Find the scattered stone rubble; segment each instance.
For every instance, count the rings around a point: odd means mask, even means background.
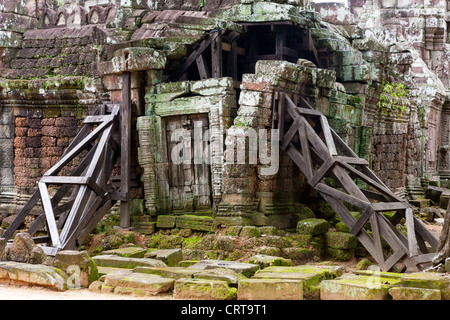
[[[6,252],[19,252],[18,248],[24,248],[23,243],[29,243],[29,248],[21,251],[23,256],[9,255],[8,261],[0,261],[0,284],[38,286],[60,291],[76,288],[88,288],[91,292],[123,294],[145,297],[160,296],[170,299],[235,300],[388,300],[450,300],[450,277],[447,273],[431,272],[402,273],[388,272],[378,272],[373,264],[366,270],[349,269],[347,264],[343,264],[336,260],[319,262],[312,261],[294,264],[291,259],[265,254],[255,254],[239,261],[215,259],[186,260],[183,248],[167,249],[146,248],[135,246],[128,246],[105,251],[91,258],[87,251],[61,251],[52,259],[48,257],[41,263],[33,263],[33,259],[25,262],[11,261],[11,256],[22,260],[38,247],[26,234],[19,234],[13,244],[2,248],[4,258]],[[322,235],[330,243],[343,232],[329,231],[325,228]],[[450,272],[450,260],[446,266]],[[232,238],[236,236],[221,236]],[[235,232],[231,227],[230,233]],[[350,241],[346,237],[344,242]]]

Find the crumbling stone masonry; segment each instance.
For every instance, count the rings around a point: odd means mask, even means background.
[[[213,229],[216,223],[266,225],[289,228],[295,223],[294,214],[302,203],[308,203],[318,212],[325,212],[322,202],[306,184],[302,175],[287,156],[281,151],[276,174],[263,174],[273,163],[262,161],[239,163],[226,160],[238,158],[236,137],[266,130],[268,134],[258,141],[257,149],[270,158],[272,107],[279,91],[306,98],[312,106],[326,115],[331,126],[359,156],[368,160],[373,171],[395,192],[412,200],[418,198],[427,184],[446,186],[450,175],[448,118],[450,114],[447,93],[448,80],[447,1],[436,1],[431,6],[422,1],[350,1],[349,7],[342,4],[316,4],[307,1],[271,2],[230,0],[214,1],[139,1],[64,1],[62,6],[56,1],[5,0],[0,18],[0,215],[14,215],[30,196],[43,172],[55,163],[79,128],[83,119],[100,103],[122,100],[122,72],[131,72],[131,97],[133,108],[131,155],[131,202],[133,226],[150,234],[156,223],[170,225],[191,218],[190,226]],[[180,141],[184,143],[184,151],[190,151],[191,158],[176,164],[177,148],[181,148]],[[247,161],[252,147],[246,142]],[[185,133],[192,141],[181,140]],[[193,143],[198,137],[203,144]]]

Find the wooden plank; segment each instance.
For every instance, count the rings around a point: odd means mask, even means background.
[[[278,106],[279,92],[275,91],[274,90],[272,97],[272,129],[278,129],[279,127],[279,123]],[[279,140],[280,141],[281,141],[280,137]]]
[[[292,102],[291,98],[284,93],[280,93],[280,100],[282,96],[283,98],[284,96],[286,104],[285,109],[288,112],[292,119],[296,120],[300,115],[300,114],[297,107],[293,101]]]
[[[376,255],[374,258],[378,261],[383,261],[384,264],[384,261],[383,256],[384,256],[383,252],[383,248],[381,240],[381,234],[379,224],[378,214],[375,212],[369,216],[370,223],[372,231],[372,236],[375,248]]]
[[[332,135],[330,129],[328,122],[325,116],[321,114],[320,118],[320,122],[322,126],[322,129],[326,144],[328,147],[330,154],[330,155],[334,156],[337,155],[337,152]]]
[[[120,208],[120,228],[130,228],[130,208],[129,197],[130,179],[131,141],[131,73],[127,72],[122,74],[122,97],[121,120],[120,124],[121,140],[121,155],[120,159],[121,167],[121,177],[120,192],[127,192],[127,201],[121,201]]]
[[[386,195],[395,200],[399,202],[403,202],[403,199],[402,199],[393,193],[382,185],[375,181],[356,169],[349,165],[344,162],[339,164],[343,166],[343,167],[368,184],[382,192]]]
[[[328,147],[320,138],[315,131],[308,122],[303,116],[301,116],[305,125],[307,136],[309,141],[319,156],[323,161],[326,161],[330,155],[330,153]]]
[[[237,80],[238,78],[238,56],[237,58],[238,52],[238,48],[236,39],[234,39],[231,45],[231,47],[230,52],[228,56],[227,69],[228,75],[232,77],[232,79]],[[226,43],[222,43],[223,46]]]
[[[422,236],[416,231],[415,230],[417,243],[418,244],[420,252],[423,254],[429,253],[428,249],[424,240]]]
[[[297,118],[291,125],[290,127],[284,136],[281,145],[281,149],[284,150],[285,150],[292,140],[294,136],[297,132],[302,122],[301,118]]]
[[[199,55],[199,56],[196,60],[196,62],[198,70],[200,77],[202,80],[210,78],[208,67],[203,56],[204,55]]]
[[[64,243],[71,232],[71,230],[78,221],[86,204],[89,199],[90,191],[86,185],[81,185],[79,192],[76,197],[74,204],[70,212],[66,222],[63,228],[60,237]],[[96,169],[103,154],[107,141],[109,138],[112,128],[111,124],[107,129],[105,129],[100,139],[97,143],[98,147],[86,172],[86,176],[91,177]],[[129,215],[128,217],[128,224],[129,222]]]
[[[60,238],[56,224],[55,217],[53,211],[52,205],[46,184],[42,182],[39,182],[38,185],[41,196],[42,203],[44,210],[46,218],[48,230],[52,241],[52,245],[57,248],[61,248]]]
[[[330,196],[325,193],[320,192],[321,195],[337,214],[346,225],[350,228],[352,228],[356,221],[356,220],[350,213],[346,207],[339,201],[331,196]],[[358,235],[358,239],[361,243],[371,255],[376,259],[377,255],[373,240],[364,228]],[[378,265],[383,269],[384,260],[382,261],[377,261]]]
[[[383,271],[388,271],[402,258],[405,254],[402,250],[398,249],[399,250],[394,251],[392,255],[385,261],[385,268],[387,268]]]
[[[211,44],[221,33],[221,31],[219,31],[215,30],[215,31],[210,32],[206,37],[200,44],[189,56],[172,75],[169,76],[168,81],[173,82],[173,81],[177,81],[187,70],[198,57],[198,56],[202,54],[206,48],[208,48]]]
[[[322,165],[317,171],[309,182],[310,185],[314,187],[319,183],[322,178],[329,172],[334,165],[335,163],[335,161],[333,157],[329,157]]]
[[[41,197],[40,193],[37,189],[28,201],[21,210],[17,216],[0,237],[9,240],[11,237],[23,222],[26,217]]]
[[[222,48],[222,38],[220,33],[211,43],[211,77],[214,78],[219,78],[223,76],[223,69]]]
[[[69,176],[43,176],[40,181],[47,184],[56,184],[54,185],[66,184],[79,185],[88,183],[90,178],[89,177]]]
[[[308,179],[312,178],[309,176],[308,178],[308,170],[306,170],[307,166],[308,166],[305,162],[304,158],[303,157],[300,153],[295,147],[294,145],[290,144],[291,145],[287,148],[285,152],[289,155],[294,162]]]
[[[301,56],[299,56],[299,52],[297,50],[287,47],[282,47],[281,49],[281,53],[284,57],[285,56],[291,57],[297,59]]]
[[[404,202],[381,202],[379,203],[373,203],[372,205],[375,211],[382,212],[392,211],[403,210],[410,208],[410,206],[408,203]]]
[[[108,119],[107,118],[105,118],[109,116],[103,115],[89,115],[91,116],[86,116],[84,120],[83,121],[84,124],[94,124],[103,122]]]
[[[315,58],[318,68],[322,68],[322,65],[319,58],[317,50],[315,44],[313,37],[312,39],[311,29],[307,29],[307,33],[308,41],[310,48],[309,48],[313,54]]]
[[[341,183],[346,192],[364,201],[368,201],[368,200],[364,194],[356,184],[349,176],[345,170],[341,167],[342,163],[338,163],[338,165],[337,165],[332,168],[332,172],[334,173],[336,177]]]
[[[84,211],[82,216],[80,217],[78,225],[74,226],[72,231],[69,237],[67,237],[67,238],[63,244],[63,248],[66,249],[73,248],[73,245],[79,235],[79,234],[83,229],[85,225],[89,220],[98,208],[98,206],[102,201],[102,197],[96,196],[87,208],[88,209]]]
[[[77,168],[71,172],[71,175],[74,176],[80,175],[87,167],[91,161],[97,147],[97,143],[81,161]],[[63,198],[72,186],[70,185],[62,185],[55,194],[52,199],[52,206],[54,207],[58,205],[58,204]],[[35,219],[27,231],[30,235],[34,235],[37,230],[42,226],[45,221],[45,213],[41,212],[39,216],[43,219]],[[58,228],[59,226],[59,220],[58,222]]]
[[[433,250],[437,250],[438,244],[438,239],[431,234],[430,232],[424,225],[420,220],[413,216],[415,230],[421,235],[424,240],[428,242],[433,249]]]
[[[300,107],[295,108],[297,109],[300,114],[305,115],[315,116],[319,117],[323,115],[322,114],[320,111],[313,109],[304,108]]]
[[[84,229],[80,232],[78,236],[74,242],[75,248],[73,249],[79,249],[79,248],[91,231],[94,228],[107,212],[109,212],[112,207],[115,203],[115,201],[108,200],[103,204],[101,204],[101,206],[98,210],[93,216],[85,225]]]
[[[357,220],[356,222],[350,230],[351,233],[356,236],[361,230],[369,219],[371,215],[375,212],[371,206],[368,206]]]
[[[335,158],[337,161],[344,162],[350,165],[368,165],[368,161],[362,158],[349,157],[343,156],[335,156]]]
[[[357,198],[353,196],[328,186],[323,183],[318,183],[315,187],[315,189],[319,191],[327,194],[335,198],[343,201],[358,207],[364,210],[365,209],[370,206],[370,203]]]
[[[89,178],[88,183],[89,187],[98,195],[103,197],[105,194],[105,190],[97,184],[95,180],[93,178]]]
[[[380,201],[388,201],[390,198],[380,193],[370,190],[365,189],[361,189],[361,190],[365,195],[368,199],[370,199]]]
[[[284,93],[282,93],[279,95],[278,104],[278,115],[279,119],[278,121],[279,137],[280,141],[283,141],[284,135],[285,117],[286,101],[286,97]]]
[[[424,254],[411,257],[411,258],[416,264],[420,264],[432,262],[433,257],[434,259],[435,253],[426,253],[428,254]]]
[[[311,157],[310,149],[309,144],[307,137],[305,125],[304,125],[303,121],[302,121],[298,131],[302,152],[304,157],[305,167],[305,171],[304,173],[306,177],[313,177],[313,165]]]
[[[405,254],[409,256],[409,250],[407,246],[407,240],[401,232],[396,229],[385,216],[381,214],[379,217],[379,226],[383,237],[394,250],[401,249]]]
[[[69,152],[64,156],[51,168],[43,175],[47,176],[56,175],[62,168],[65,165],[69,162],[82,151],[83,151],[88,144],[95,140],[100,133],[104,130],[114,121],[115,117],[114,115],[110,115],[107,119],[89,134],[77,145]]]

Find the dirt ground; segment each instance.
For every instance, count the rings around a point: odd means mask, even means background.
[[[36,287],[14,286],[0,285],[0,300],[167,300],[168,298],[163,296],[145,297],[138,297],[119,294],[111,294],[90,292],[88,289],[73,289],[62,292],[55,291],[44,288]]]

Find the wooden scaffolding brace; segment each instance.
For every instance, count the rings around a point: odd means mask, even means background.
[[[435,254],[428,251],[436,251],[438,243],[437,239],[427,230],[421,221],[414,216],[411,206],[404,200],[392,192],[370,169],[366,160],[358,157],[354,151],[331,129],[326,118],[321,112],[314,110],[304,98],[297,95],[292,99],[288,94],[281,92],[275,92],[273,108],[273,119],[272,128],[280,130],[280,137],[281,149],[285,151],[306,177],[310,185],[315,188],[348,227],[377,262],[381,270],[388,271],[399,261],[404,262],[406,266],[419,269],[423,268],[423,264],[430,263]],[[348,209],[348,205],[355,206],[361,210],[361,216],[356,220]],[[406,221],[407,237],[395,227],[404,217]],[[328,186],[325,177],[332,178],[338,187]],[[383,250],[382,237],[392,250]],[[382,212],[396,212],[390,220]],[[365,228],[366,222],[370,222],[371,234]],[[357,184],[356,178],[366,186],[361,187],[361,183]],[[426,241],[431,247],[427,248]]]
[[[113,206],[117,201],[121,201],[121,227],[129,228],[129,155],[131,116],[130,83],[131,77],[129,72],[124,72],[122,78],[123,82],[122,103],[109,103],[100,105],[92,115],[86,117],[83,122],[83,126],[57,163],[46,172],[38,183],[38,188],[33,194],[14,220],[1,237],[9,240],[35,206],[42,205],[42,211],[34,220],[27,231],[32,236],[46,224],[47,236],[33,237],[33,241],[40,244],[46,254],[55,255],[58,251],[63,249],[78,250],[85,239],[103,217]],[[121,184],[120,189],[114,189],[110,179],[114,166],[120,156],[121,164]],[[65,167],[75,159],[83,158],[69,176],[61,175]],[[54,194],[50,196],[50,185],[55,190]]]

